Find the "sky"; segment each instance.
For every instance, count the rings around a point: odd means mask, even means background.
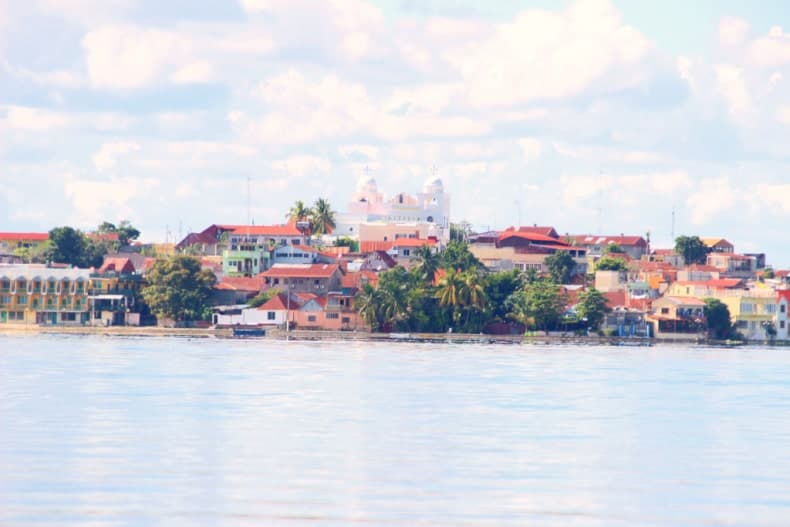
[[[61,224],[90,230],[103,221],[131,220],[147,241],[172,241],[214,223],[280,223],[294,201],[325,197],[341,212],[360,177],[369,172],[384,193],[417,192],[435,171],[452,197],[451,217],[480,229],[498,229],[519,223],[553,225],[561,234],[649,234],[653,247],[670,247],[673,235],[724,236],[741,252],[764,252],[775,267],[790,267],[790,83],[790,8],[785,1],[708,0],[647,2],[627,0],[498,0],[201,0],[0,0],[0,231],[44,231]]]

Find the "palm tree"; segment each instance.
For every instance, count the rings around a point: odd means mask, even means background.
[[[439,256],[434,252],[430,246],[424,245],[416,250],[413,259],[417,261],[416,268],[423,282],[429,285],[433,283],[436,273],[439,268]]]
[[[319,198],[313,206],[311,216],[313,227],[313,232],[316,234],[326,234],[336,227],[335,214],[326,198]]]
[[[361,290],[358,294],[355,300],[355,306],[363,320],[370,326],[373,331],[377,331],[381,325],[381,321],[379,316],[380,306],[380,296],[375,288],[369,284],[364,284]]]
[[[436,298],[438,299],[441,306],[451,307],[453,314],[453,319],[456,324],[460,317],[460,313],[459,309],[464,305],[463,292],[465,285],[461,277],[460,273],[453,269],[448,269],[446,275],[440,279],[436,293]]]
[[[297,200],[291,208],[286,215],[286,219],[293,222],[303,221],[311,216],[312,212],[310,208],[306,207],[303,201]]]

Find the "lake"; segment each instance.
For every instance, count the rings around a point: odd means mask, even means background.
[[[344,342],[0,335],[0,526],[176,526],[349,525],[384,526],[787,526],[790,516],[790,349],[749,348],[727,349],[682,346],[626,347],[539,345],[423,344],[400,342]]]

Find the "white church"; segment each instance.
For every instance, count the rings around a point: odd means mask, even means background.
[[[414,232],[421,238],[433,237],[442,244],[449,242],[450,228],[450,195],[445,192],[442,180],[437,177],[431,177],[424,183],[422,191],[413,195],[401,192],[388,199],[379,191],[376,180],[371,177],[363,177],[358,181],[356,191],[352,195],[345,212],[336,214],[336,227],[333,232],[333,236],[364,239],[366,227],[370,233],[372,226],[397,225],[401,230],[414,228]]]

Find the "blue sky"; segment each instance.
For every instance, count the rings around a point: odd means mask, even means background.
[[[257,223],[280,222],[293,200],[327,197],[340,211],[367,166],[385,192],[418,191],[435,164],[453,198],[452,216],[483,228],[503,228],[518,222],[554,225],[561,233],[650,234],[655,246],[670,246],[673,233],[728,237],[741,252],[764,251],[773,265],[790,268],[790,251],[784,242],[790,211],[790,11],[785,2],[719,0],[646,2],[622,0],[531,1],[413,0],[217,0],[204,2],[136,0],[0,0],[0,230],[45,230],[64,223],[88,229],[106,220],[130,219],[148,240],[172,239],[215,222],[235,223],[247,220],[247,179],[252,189],[250,213]]]

